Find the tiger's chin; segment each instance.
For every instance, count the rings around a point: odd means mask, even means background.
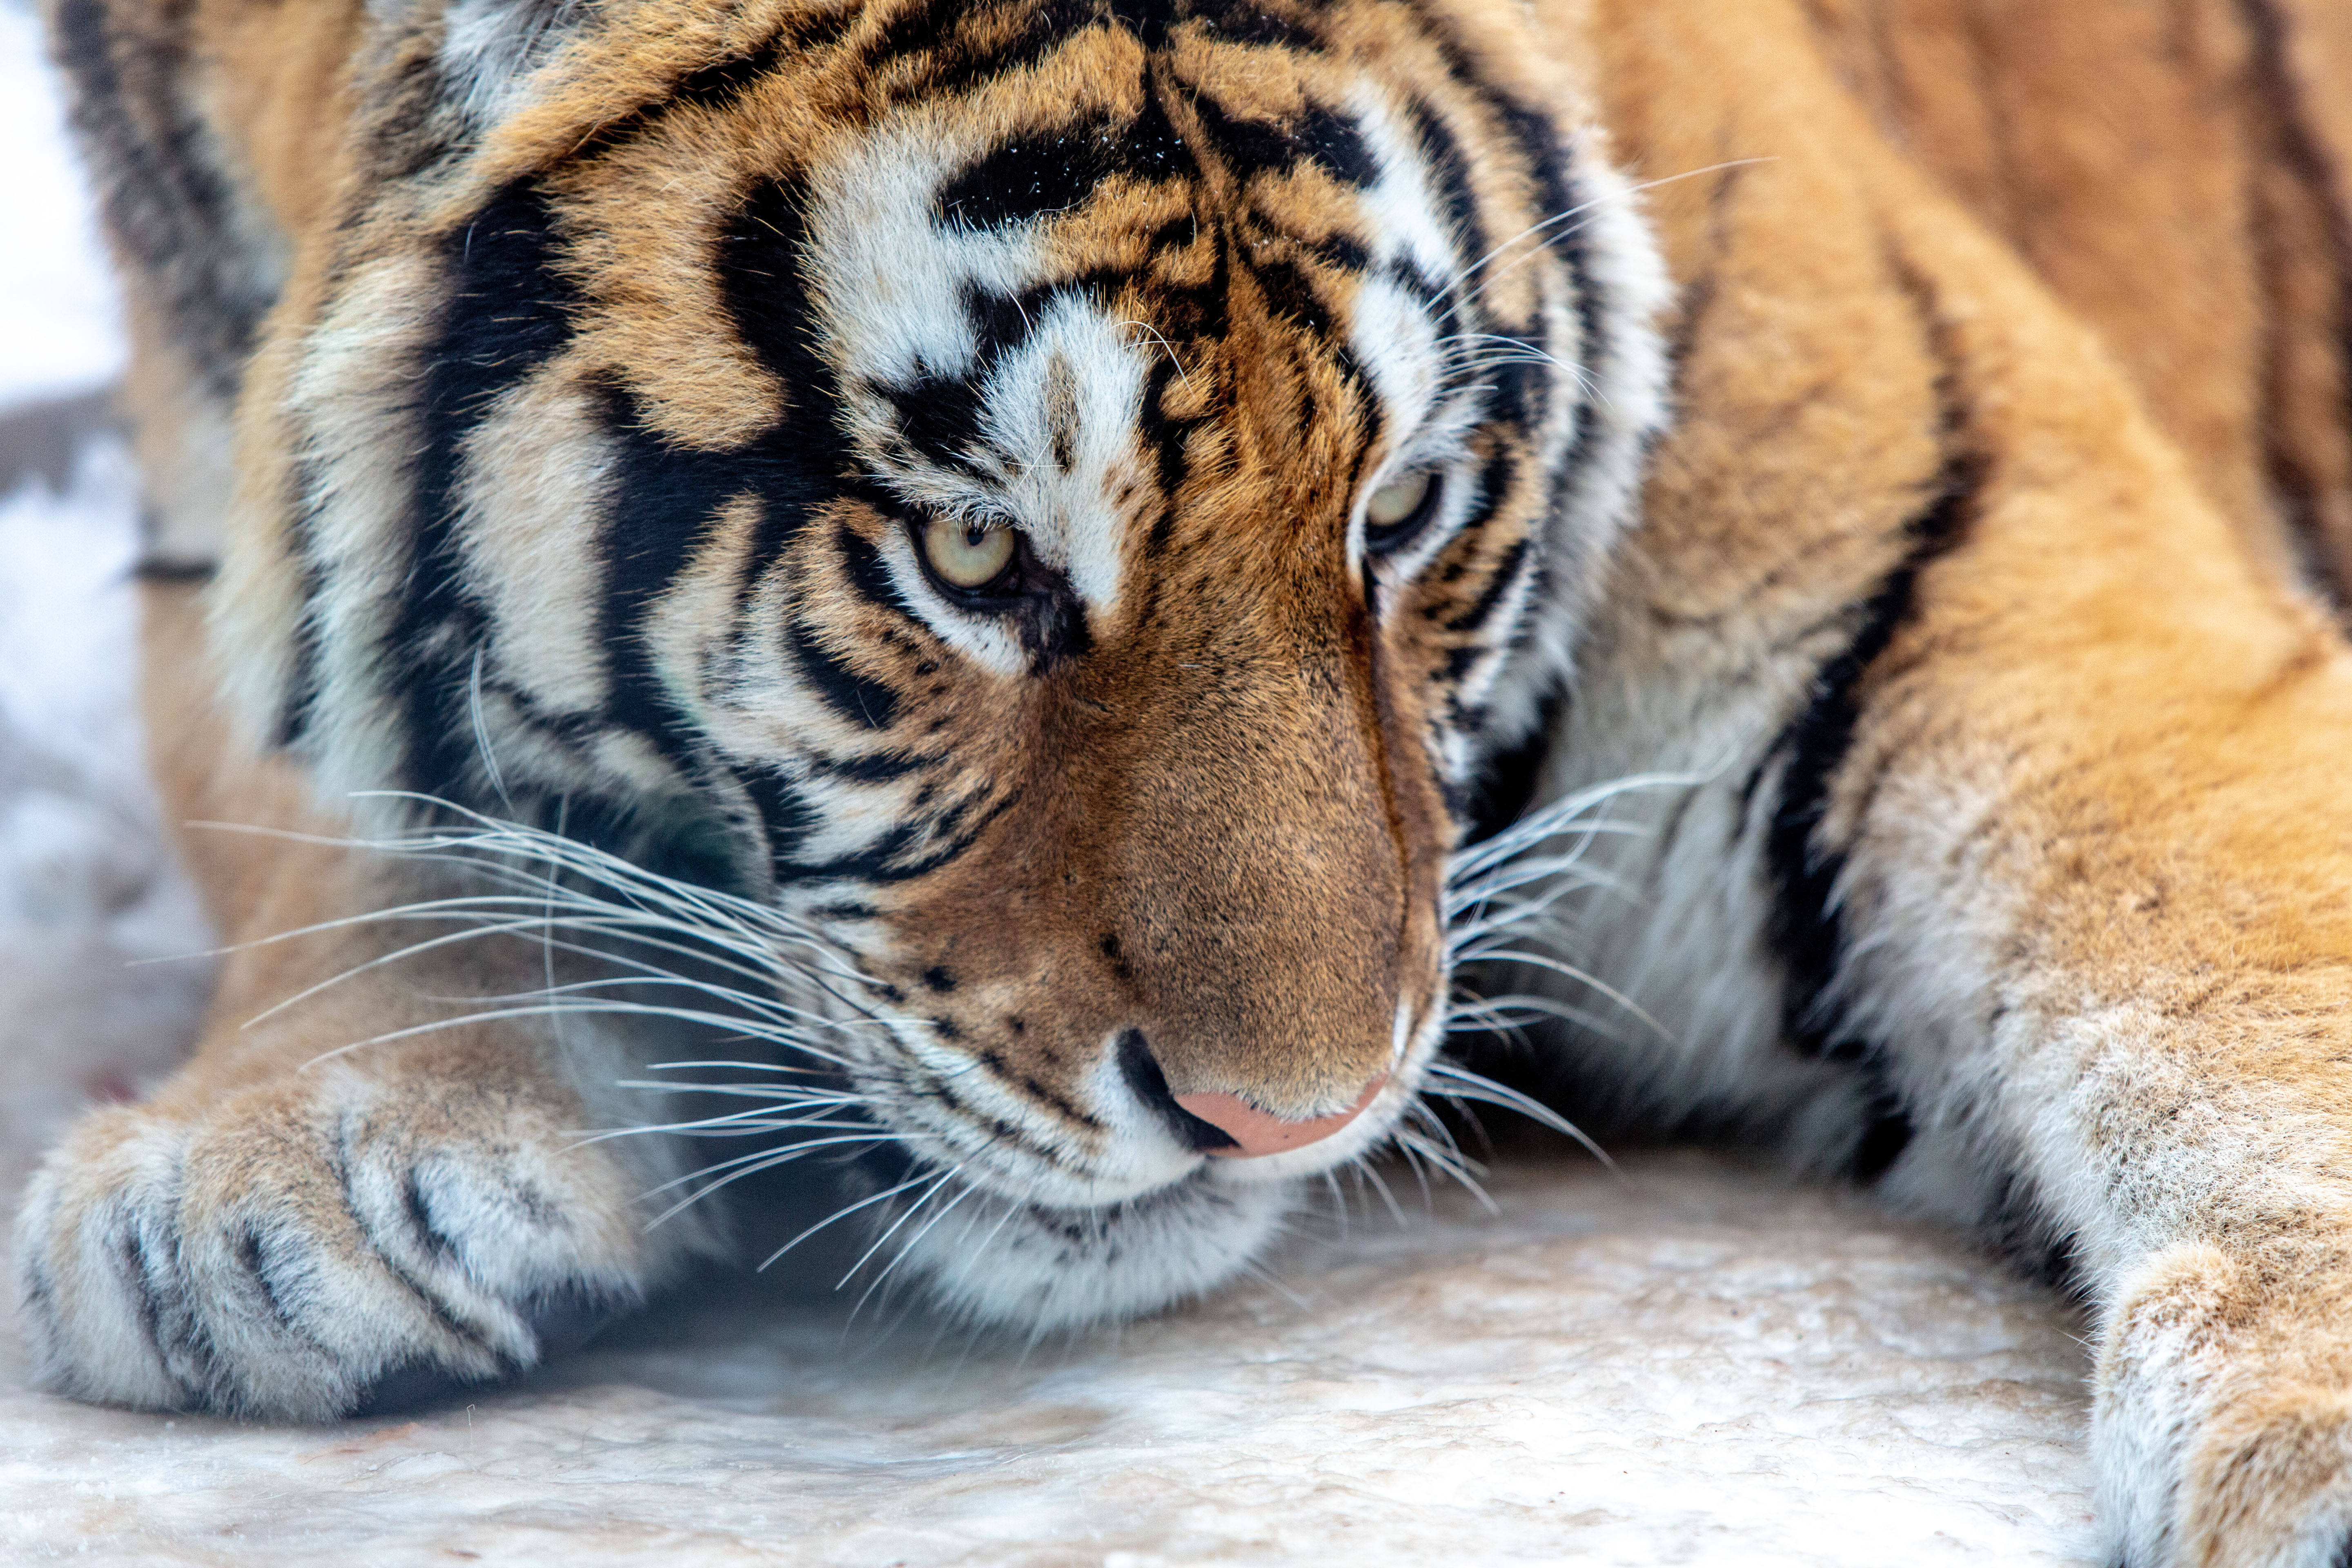
[[[1057,1207],[1006,1196],[975,1186],[919,1198],[897,1207],[877,1227],[907,1237],[893,1258],[887,1240],[874,1253],[877,1268],[910,1277],[946,1314],[980,1326],[1037,1336],[1147,1315],[1219,1287],[1247,1268],[1280,1231],[1297,1202],[1297,1182],[1236,1179],[1226,1163],[1216,1161],[1149,1193],[1094,1207]]]
[[[1150,1104],[1118,1101],[1115,1069],[1105,1072],[1097,1104],[1118,1119],[1123,1134],[1087,1157],[1049,1163],[996,1145],[958,1152],[950,1163],[916,1158],[902,1142],[858,1159],[848,1208],[871,1215],[862,1269],[875,1284],[913,1284],[952,1319],[1034,1337],[1145,1316],[1217,1289],[1246,1270],[1284,1228],[1307,1182],[1364,1161],[1400,1137],[1444,1034],[1444,1016],[1433,1011],[1395,1070],[1343,1126],[1295,1148],[1247,1157],[1207,1157],[1180,1145]],[[954,1148],[939,1125],[917,1123],[912,1137]]]

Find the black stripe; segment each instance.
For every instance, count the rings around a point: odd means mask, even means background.
[[[1293,261],[1276,258],[1244,258],[1243,265],[1260,287],[1272,311],[1318,336],[1329,333],[1330,318],[1309,277]]]
[[[854,783],[872,784],[892,782],[915,772],[946,763],[950,759],[940,754],[913,755],[897,752],[884,752],[857,757],[835,757],[814,752],[806,753],[803,759],[811,773]]]
[[[1857,1181],[1871,1182],[1884,1174],[1907,1148],[1914,1135],[1914,1124],[1901,1100],[1880,1068],[1873,1076],[1875,1084],[1869,1100],[1864,1125],[1848,1165],[1849,1174]]]
[[[858,79],[880,84],[900,100],[950,96],[978,89],[1039,64],[1079,31],[1107,19],[1097,0],[1043,0],[1025,5],[1002,4],[968,5],[950,0],[918,0],[886,23],[868,49]],[[1023,12],[1017,30],[1006,35],[1003,25]]]
[[[1555,679],[1539,702],[1538,721],[1523,740],[1485,757],[1473,789],[1448,802],[1457,821],[1467,820],[1464,847],[1484,842],[1518,820],[1533,801],[1544,763],[1550,754],[1555,731],[1567,702],[1566,687]]]
[[[1416,101],[1406,104],[1403,117],[1434,180],[1459,257],[1465,268],[1476,264],[1491,248],[1466,156],[1452,130],[1431,107]]]
[[[363,121],[362,163],[359,183],[362,187],[381,186],[412,179],[443,164],[469,147],[471,128],[456,107],[434,53],[410,49],[397,58],[373,86],[371,112]]]
[[[459,1318],[454,1306],[430,1289],[396,1258],[358,1200],[352,1183],[356,1153],[352,1142],[354,1130],[348,1124],[342,1129],[340,1146],[330,1165],[337,1175],[342,1208],[354,1231],[366,1242],[372,1257],[385,1272],[407,1289],[450,1336],[486,1354],[502,1371],[519,1371],[506,1356],[491,1346],[485,1331]]]
[[[764,495],[768,465],[734,453],[714,453],[678,446],[650,427],[634,395],[618,386],[606,386],[604,425],[613,433],[613,501],[600,531],[596,553],[604,567],[596,641],[606,655],[609,680],[604,717],[646,738],[689,780],[700,772],[699,738],[656,665],[648,626],[654,610],[691,561],[724,508],[738,497]]]
[[[982,1052],[982,1059],[998,1077],[1001,1083],[1010,1090],[1024,1095],[1034,1105],[1043,1107],[1074,1124],[1094,1131],[1103,1130],[1103,1122],[1053,1087],[1033,1075],[1010,1073],[1000,1054],[991,1050]]]
[[[1532,563],[1532,538],[1524,537],[1513,542],[1489,576],[1488,583],[1466,611],[1444,623],[1446,630],[1458,633],[1475,632],[1482,628]]]
[[[943,868],[968,851],[992,823],[1023,797],[1021,789],[1009,790],[963,830],[943,843],[937,843],[937,835],[951,831],[990,791],[986,787],[960,798],[939,821],[902,821],[864,851],[818,863],[794,862],[780,868],[779,879],[814,880],[842,879],[881,884],[914,880]],[[933,845],[911,859],[899,858],[927,837]]]
[[[2072,1297],[2077,1304],[2087,1305],[2091,1281],[2082,1267],[2079,1235],[2054,1223],[2033,1185],[2014,1168],[2004,1173],[1981,1226],[1996,1250],[2020,1269],[2059,1293]]]
[[[281,1331],[315,1342],[315,1339],[297,1323],[271,1274],[270,1247],[260,1227],[249,1221],[237,1236],[234,1249],[237,1262],[270,1316]]]
[[[572,151],[573,157],[596,157],[645,140],[664,126],[678,109],[689,107],[713,112],[731,110],[760,79],[804,57],[839,43],[864,15],[856,5],[845,5],[831,13],[816,12],[783,20],[773,34],[738,53],[700,65],[680,75],[653,98],[605,123]]]
[[[797,52],[800,48],[821,47],[823,36],[779,33],[737,56],[707,64],[679,78],[661,102],[663,108],[678,103],[712,110],[730,108],[753,82],[777,69],[788,47]],[[845,10],[826,20],[835,36],[847,26],[854,13]]]
[[[290,668],[286,690],[281,694],[273,742],[282,748],[291,748],[310,732],[322,690],[322,640],[319,619],[326,574],[317,548],[325,488],[318,474],[319,463],[314,455],[298,451],[292,461],[294,500],[288,546],[299,585],[300,609],[289,632]]]
[[[1034,1141],[1024,1130],[976,1106],[957,1093],[945,1079],[934,1076],[926,1079],[923,1086],[940,1102],[968,1122],[987,1131],[992,1141],[1030,1154],[1056,1168],[1065,1168],[1068,1162],[1061,1152]]]
[[[237,237],[248,227],[247,205],[218,155],[216,136],[180,88],[191,74],[184,28],[194,7],[170,5],[143,13],[140,24],[119,30],[110,29],[107,0],[61,0],[52,13],[57,56],[72,84],[71,121],[95,167],[106,223],[121,253],[136,266],[189,366],[214,398],[234,399],[262,318],[275,301],[265,258],[247,253]]]
[[[757,810],[767,843],[772,876],[779,881],[787,879],[799,849],[817,825],[818,814],[797,787],[771,767],[749,769],[742,778],[743,786]]]
[[[443,241],[448,300],[436,337],[425,353],[419,454],[415,464],[412,535],[396,614],[383,651],[384,686],[404,709],[404,782],[411,788],[463,800],[478,765],[466,709],[473,653],[484,644],[487,614],[465,584],[456,517],[462,478],[462,444],[503,396],[555,355],[569,338],[578,297],[554,265],[561,245],[551,195],[537,181],[526,179],[501,187],[471,220]]]
[[[1538,190],[1539,222],[1579,209],[1586,202],[1557,122],[1534,107],[1517,102],[1480,73],[1447,18],[1425,4],[1414,4],[1414,11],[1449,76],[1493,115]],[[1547,420],[1554,395],[1562,391],[1578,400],[1576,428],[1569,448],[1550,469],[1541,510],[1546,522],[1563,515],[1575,487],[1589,475],[1600,426],[1580,379],[1538,374],[1520,365],[1498,368],[1494,377],[1496,416],[1531,433]],[[1566,269],[1573,294],[1579,342],[1562,352],[1550,342],[1541,315],[1526,324],[1498,328],[1501,335],[1521,339],[1532,348],[1580,366],[1591,367],[1606,349],[1606,321],[1582,219],[1570,217],[1527,239],[1555,254]],[[1539,556],[1533,561],[1536,597],[1545,596],[1550,563]],[[1490,490],[1484,499],[1486,516],[1501,504],[1503,496]],[[1523,642],[1535,622],[1522,622],[1513,646]]]
[[[1077,207],[1111,178],[1157,183],[1197,174],[1197,166],[1153,93],[1146,92],[1143,110],[1131,121],[1098,117],[1009,140],[967,165],[939,190],[934,205],[941,220],[982,229],[1020,224]]]
[[[1808,1055],[1860,1057],[1869,1047],[1844,1038],[1831,999],[1844,952],[1841,916],[1833,901],[1845,862],[1840,849],[1819,839],[1833,782],[1844,763],[1861,717],[1861,685],[1874,663],[1914,616],[1918,578],[1927,565],[1959,544],[1976,513],[1990,468],[1988,458],[1965,445],[1971,422],[1959,393],[1959,363],[1927,285],[1896,258],[1893,266],[1915,300],[1930,353],[1941,367],[1937,383],[1942,460],[1928,486],[1928,502],[1905,524],[1906,554],[1853,615],[1854,631],[1846,647],[1819,668],[1809,702],[1776,740],[1757,773],[1781,760],[1779,797],[1766,837],[1766,862],[1776,892],[1767,934],[1785,968],[1784,1028],[1788,1037]]]
[[[896,437],[930,463],[943,468],[975,474],[984,472],[980,458],[986,446],[982,416],[984,388],[976,375],[926,375],[898,384],[873,384],[872,391],[889,404],[897,415]]]
[[[1315,16],[1311,9],[1296,17],[1284,16],[1253,0],[1190,0],[1183,7],[1183,18],[1218,40],[1313,54],[1323,50],[1325,41],[1306,24]]]
[[[1784,760],[1777,805],[1767,837],[1767,862],[1776,890],[1769,935],[1790,976],[1783,1017],[1788,1036],[1809,1054],[1826,1055],[1836,1037],[1837,1020],[1823,1012],[1843,954],[1841,920],[1832,901],[1845,858],[1816,837],[1828,809],[1830,788],[1849,751],[1862,712],[1859,688],[1872,665],[1913,616],[1918,574],[1961,540],[1977,504],[1987,465],[1969,454],[1949,455],[1932,486],[1933,500],[1905,527],[1909,544],[1906,556],[1855,613],[1855,632],[1845,648],[1824,663],[1815,677],[1809,703],[1775,742],[1768,756]]]
[[[156,585],[196,585],[211,582],[217,574],[217,563],[210,561],[173,561],[157,558],[141,560],[132,569],[132,576],[140,583]]]
[[[1200,94],[1190,100],[1190,106],[1219,156],[1240,184],[1260,173],[1290,174],[1300,163],[1313,163],[1341,184],[1358,189],[1378,182],[1379,166],[1359,128],[1348,117],[1318,105],[1310,105],[1290,123],[1235,119],[1210,94]]]
[[[909,619],[913,613],[902,598],[881,557],[880,551],[845,521],[835,531],[835,544],[843,563],[845,579],[855,592],[869,604]]]
[[[1200,421],[1169,416],[1165,404],[1179,378],[1179,366],[1171,355],[1164,353],[1153,360],[1139,405],[1139,434],[1152,453],[1162,505],[1150,534],[1150,546],[1154,556],[1164,552],[1174,523],[1177,502],[1189,473],[1188,439]]]
[[[422,1189],[422,1175],[412,1166],[402,1184],[401,1198],[403,1214],[413,1234],[412,1240],[426,1256],[437,1261],[446,1261],[457,1255],[456,1241],[438,1226],[430,1215]]]
[[[1183,1109],[1175,1100],[1161,1068],[1140,1030],[1128,1029],[1119,1036],[1116,1058],[1123,1080],[1136,1099],[1158,1116],[1179,1143],[1196,1152],[1208,1152],[1239,1147],[1238,1141],[1220,1128]]]
[[[860,672],[825,645],[797,617],[786,627],[786,638],[794,658],[820,700],[839,716],[869,730],[885,730],[894,722],[901,698],[896,689]]]
[[[811,289],[803,190],[782,180],[757,184],[720,238],[715,267],[730,314],[743,342],[786,388],[794,413],[754,445],[760,468],[753,486],[763,500],[763,517],[754,545],[754,568],[779,556],[818,509],[843,494],[854,458],[836,415],[843,400],[831,365],[823,353]]]
[[[160,1279],[138,1214],[120,1211],[113,1251],[117,1275],[129,1299],[142,1339],[152,1353],[158,1367],[174,1385],[174,1404],[190,1405],[194,1392],[181,1379],[171,1357],[163,1328],[167,1298],[175,1293],[175,1287]]]

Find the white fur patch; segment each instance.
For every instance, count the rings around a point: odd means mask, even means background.
[[[971,297],[1010,299],[1056,276],[1060,262],[1024,229],[971,230],[940,216],[937,193],[967,159],[942,127],[879,135],[827,166],[812,203],[810,223],[817,295],[859,447],[908,501],[940,516],[989,519],[1021,528],[1042,560],[1063,572],[1093,613],[1115,612],[1132,522],[1119,499],[1142,472],[1135,420],[1154,348],[1149,329],[1114,319],[1100,302],[1071,291],[1048,297],[1023,342],[986,366],[966,306]],[[910,451],[898,437],[898,414],[876,389],[985,375],[973,471],[944,468]],[[961,614],[928,589],[907,552],[893,551],[892,570],[909,603],[920,605],[941,637],[986,667],[1012,675],[1026,668],[1017,647],[992,619]]]

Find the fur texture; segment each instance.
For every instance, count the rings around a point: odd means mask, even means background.
[[[2341,79],[2352,27],[2281,1],[2024,7],[1978,0],[923,5],[284,6],[58,0],[55,20],[133,290],[159,565],[218,562],[211,586],[152,591],[151,696],[178,813],[311,835],[189,842],[215,904],[244,951],[198,1060],[152,1103],[95,1119],[49,1162],[19,1228],[27,1319],[58,1387],[137,1405],[327,1416],[427,1378],[495,1377],[727,1239],[644,1208],[825,1147],[874,1259],[974,1317],[1036,1331],[1145,1310],[1230,1277],[1275,1236],[1295,1184],[1393,1141],[1446,1158],[1413,1123],[1423,1091],[1500,1095],[1438,1054],[1447,1030],[1537,1018],[1580,1108],[1740,1131],[2040,1256],[2101,1306],[2097,1448],[2106,1525],[2129,1563],[2338,1563],[2352,1527],[2352,1195],[2345,1192],[2352,912],[2352,659],[2326,601],[2352,580]],[[645,1118],[616,1087],[677,1022],[735,1029],[761,1075],[658,1135],[580,1143],[568,1130]],[[1341,1134],[1268,1158],[1228,1161],[1177,1097],[1222,1093],[1290,1120],[1343,1110],[1372,1100]],[[1016,538],[985,592],[955,588],[925,551],[935,523]],[[1397,529],[1367,521],[1370,496],[1428,477],[1428,503]],[[709,1133],[754,1138],[753,1153],[694,1173]],[[236,419],[235,502],[209,464]]]

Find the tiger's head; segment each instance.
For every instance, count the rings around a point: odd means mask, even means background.
[[[629,844],[635,855],[754,895],[824,933],[866,979],[866,1026],[838,1034],[844,1080],[912,1164],[977,1195],[959,1224],[921,1226],[908,1263],[973,1314],[1042,1327],[1148,1309],[1229,1275],[1272,1232],[1293,1183],[1379,1145],[1411,1104],[1449,1016],[1444,882],[1494,757],[1536,734],[1661,412],[1660,271],[1623,184],[1601,160],[1571,84],[1503,4],[1078,0],[863,4],[425,0],[386,9],[361,58],[339,198],[307,236],[246,402],[245,496],[220,619],[247,702],[318,765],[328,789],[402,789]]]

